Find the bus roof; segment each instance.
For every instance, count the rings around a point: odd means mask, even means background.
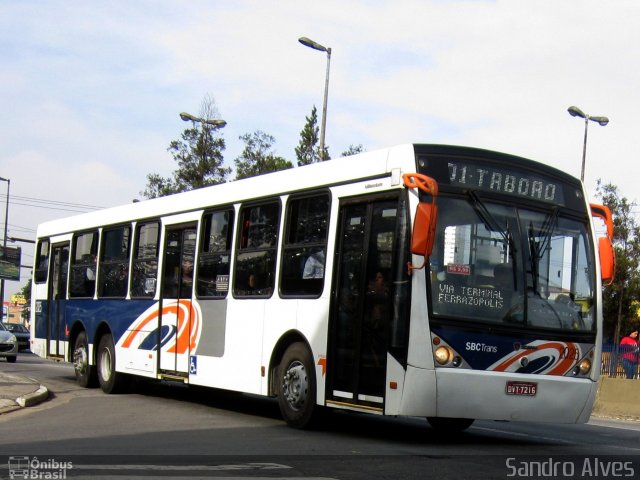
[[[41,223],[37,230],[37,238],[45,237],[108,225],[113,225],[139,219],[154,218],[221,205],[228,205],[233,203],[316,188],[320,188],[343,182],[388,174],[394,168],[415,168],[413,144],[404,144],[393,147],[364,153],[348,157],[342,157],[323,162],[262,175],[148,200],[141,201]]]

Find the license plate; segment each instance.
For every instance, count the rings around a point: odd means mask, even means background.
[[[506,383],[505,393],[508,395],[529,396],[535,396],[537,392],[537,383],[533,382],[524,382],[510,381]]]

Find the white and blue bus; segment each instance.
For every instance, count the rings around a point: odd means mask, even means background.
[[[322,406],[383,415],[424,416],[437,428],[464,429],[476,419],[577,423],[589,420],[599,373],[602,320],[601,283],[612,276],[611,217],[606,207],[588,204],[582,182],[559,170],[515,156],[467,147],[408,144],[44,223],[38,227],[31,323],[34,352],[41,356],[73,362],[78,383],[85,386],[99,385],[106,394],[122,391],[133,376],[277,397],[284,420],[293,427],[306,427]],[[607,235],[597,238],[593,215],[607,221]]]

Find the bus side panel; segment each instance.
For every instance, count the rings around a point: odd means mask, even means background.
[[[435,373],[433,369],[416,368],[410,365],[407,368],[406,375],[399,414],[413,416],[436,416],[436,394],[437,390]]]
[[[75,299],[66,301],[66,331],[70,333],[79,322],[86,332],[89,343],[90,352],[95,352],[98,340],[97,335],[99,326],[104,323],[113,337],[116,348],[116,370],[131,373],[126,368],[136,363],[130,357],[133,351],[139,351],[143,341],[137,342],[134,348],[122,348],[121,344],[127,333],[131,333],[131,329],[140,316],[155,302],[151,300],[136,300],[114,299],[95,300],[91,299]],[[95,364],[94,355],[90,355],[90,363]],[[72,354],[67,350],[69,358]],[[153,349],[153,345],[146,349]]]
[[[319,299],[313,300],[299,300],[297,314],[297,328],[308,340],[316,369],[316,391],[317,403],[324,405],[325,401],[326,377],[327,346],[328,338],[329,312],[330,304],[328,296],[324,296]],[[325,290],[329,291],[329,282],[325,275]]]
[[[230,299],[227,305],[224,332],[225,337],[224,352],[223,357],[197,356],[196,374],[190,374],[190,383],[199,385],[216,387],[256,394],[261,394],[261,369],[262,345],[265,305],[266,299]],[[203,329],[208,321],[205,317]]]
[[[31,318],[32,318],[31,332],[32,342],[31,349],[33,353],[43,358],[47,357],[46,356],[47,326],[48,321],[47,314],[49,305],[47,300],[36,300],[33,305]]]
[[[198,302],[202,312],[202,329],[195,352],[191,352],[192,355],[218,357],[223,357],[225,350],[225,340],[227,317],[227,299],[222,299],[218,300],[204,300]]]
[[[434,370],[434,364],[432,352],[431,338],[429,333],[428,310],[426,294],[425,270],[415,270],[412,275],[412,293],[410,319],[411,317],[408,354],[408,364],[417,368]],[[414,255],[412,260],[415,265],[419,265],[424,261],[422,257]]]

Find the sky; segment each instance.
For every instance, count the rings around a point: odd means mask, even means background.
[[[566,113],[572,104],[592,116],[607,116],[611,122],[605,127],[589,121],[585,184],[593,202],[598,179],[617,186],[621,195],[635,202],[640,131],[640,19],[640,2],[576,0],[359,0],[292,1],[198,0],[113,0],[108,2],[0,0],[0,177],[10,179],[8,236],[33,239],[38,223],[89,209],[125,204],[141,198],[149,172],[169,176],[176,166],[166,147],[188,126],[178,118],[182,110],[198,116],[204,97],[211,96],[227,126],[221,131],[226,141],[225,162],[231,167],[244,146],[239,136],[261,130],[275,137],[274,153],[295,162],[295,148],[313,104],[322,112],[327,55],[299,44],[302,35],[332,49],[325,143],[334,158],[351,145],[362,144],[367,151],[410,142],[466,145],[500,151],[539,161],[580,177],[585,122]],[[30,269],[23,269],[21,282],[6,281],[6,298],[19,290],[29,277]],[[33,264],[33,245],[22,243],[24,266]],[[0,203],[6,202],[6,182],[0,182]]]

